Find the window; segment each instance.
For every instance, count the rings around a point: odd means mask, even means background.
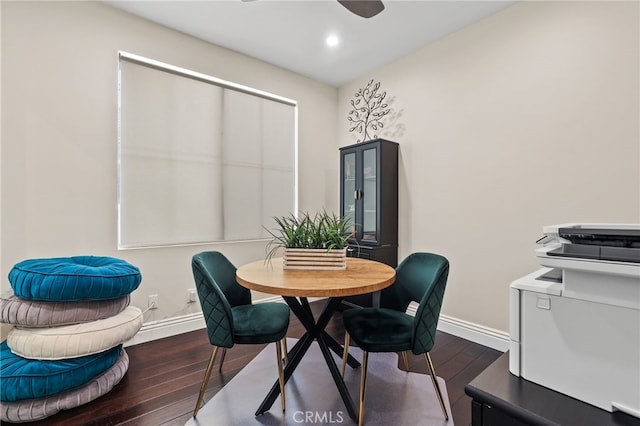
[[[269,236],[264,227],[272,225],[272,217],[286,215],[297,210],[296,169],[297,105],[295,101],[120,51],[119,55],[118,246],[122,248],[261,239]]]

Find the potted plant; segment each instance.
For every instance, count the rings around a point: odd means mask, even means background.
[[[324,211],[313,216],[307,213],[301,213],[297,216],[292,215],[273,218],[278,226],[275,230],[267,230],[274,238],[267,244],[267,260],[270,260],[279,249],[284,248],[283,265],[284,269],[346,269],[346,252],[347,242],[350,236],[349,219]]]

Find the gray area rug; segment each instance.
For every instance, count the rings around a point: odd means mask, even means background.
[[[272,343],[267,347],[200,409],[197,418],[191,418],[185,425],[190,426],[299,425],[352,425],[356,424],[349,416],[318,346],[314,342],[285,386],[286,400],[286,413],[282,412],[279,397],[268,412],[256,417],[254,413],[277,379],[277,369],[275,359],[275,349]],[[397,368],[398,356],[394,353],[372,353],[369,357],[364,422],[366,426],[454,426],[444,379],[438,378],[449,416],[449,421],[444,420],[430,377],[424,374],[406,372]],[[360,376],[361,370],[347,366],[345,381],[358,411]],[[358,348],[351,347],[349,352],[360,361],[363,355]],[[297,340],[288,338],[288,347],[292,348]],[[334,355],[339,369],[342,361]]]

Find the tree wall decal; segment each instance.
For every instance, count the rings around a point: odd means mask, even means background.
[[[357,141],[358,143],[366,141],[371,139],[369,132],[371,130],[375,132],[384,127],[383,119],[390,111],[389,105],[385,102],[386,92],[379,92],[380,86],[380,82],[375,82],[372,80],[364,87],[359,89],[350,103],[353,109],[349,113],[347,119],[350,124],[349,132],[356,132],[362,136]],[[377,138],[377,134],[373,133],[373,139]]]

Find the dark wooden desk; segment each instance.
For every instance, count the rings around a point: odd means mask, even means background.
[[[472,426],[510,426],[533,425],[592,426],[640,426],[640,419],[619,412],[611,413],[513,375],[509,371],[509,362],[508,353],[505,353],[465,387],[465,393],[472,398]]]
[[[348,258],[346,270],[284,270],[282,258],[273,258],[269,264],[261,260],[239,267],[236,272],[236,277],[239,284],[250,289],[267,293],[281,295],[307,331],[304,335],[289,352],[288,361],[284,369],[284,380],[287,382],[313,341],[317,342],[351,419],[357,422],[358,418],[353,402],[330,351],[334,351],[338,356],[342,357],[343,347],[324,330],[329,320],[340,304],[344,297],[378,291],[391,285],[395,280],[395,269],[383,263],[357,258]],[[281,391],[277,381],[258,409],[255,414],[259,415],[268,411]],[[307,297],[327,297],[327,301],[318,319],[314,318]],[[349,354],[348,362],[351,367],[359,367],[359,362]]]

